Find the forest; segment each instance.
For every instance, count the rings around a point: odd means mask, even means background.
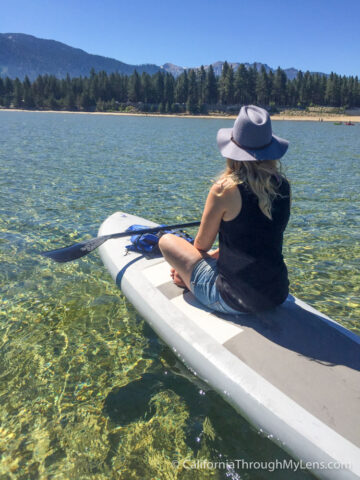
[[[242,64],[235,70],[225,61],[220,77],[216,76],[212,67],[186,70],[176,78],[168,72],[160,71],[152,75],[145,72],[139,75],[136,69],[130,77],[116,73],[96,72],[92,69],[88,77],[70,78],[70,76],[60,79],[52,75],[42,75],[32,82],[26,77],[22,82],[18,79],[0,78],[0,107],[9,108],[41,110],[146,112],[206,114],[212,112],[234,113],[242,104],[254,104],[262,106],[275,113],[280,108],[304,108],[314,106],[324,106],[344,108],[360,107],[360,83],[358,77],[341,76],[334,73],[327,75],[299,71],[296,78],[289,80],[280,66],[276,71],[267,71],[263,65],[259,70],[255,65],[249,68]]]

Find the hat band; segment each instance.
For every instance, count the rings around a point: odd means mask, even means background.
[[[239,148],[249,150],[260,150],[267,147],[268,146],[272,143],[272,140],[268,143],[262,146],[258,147],[249,147],[239,144],[231,135],[231,141],[239,147]]]

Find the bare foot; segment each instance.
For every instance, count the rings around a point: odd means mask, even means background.
[[[182,279],[178,273],[174,268],[171,268],[170,272],[170,276],[171,276],[173,280],[176,285],[182,288],[186,288],[186,284],[184,283]]]

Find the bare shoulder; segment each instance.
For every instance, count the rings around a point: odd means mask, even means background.
[[[236,184],[229,178],[224,178],[226,179],[221,179],[214,183],[211,188],[210,191],[212,194],[225,200],[226,199],[231,198],[234,194],[234,192],[238,190]]]
[[[229,178],[225,178],[218,181],[212,185],[209,195],[211,199],[211,203],[218,206],[222,212],[222,219],[226,221],[230,220],[238,215],[241,209],[242,201],[240,191],[236,184]]]
[[[242,205],[242,200],[240,190],[237,185],[230,179],[231,184],[227,184],[226,188],[222,187],[223,189],[223,194],[221,194],[223,208],[224,208],[223,221],[229,221],[237,217],[241,211]]]

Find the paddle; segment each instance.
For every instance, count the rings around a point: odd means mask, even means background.
[[[197,226],[201,225],[199,221],[194,221],[194,222],[171,225],[165,225],[154,227],[150,227],[142,230],[132,231],[128,231],[112,234],[92,238],[92,239],[78,243],[62,248],[44,252],[41,252],[41,255],[48,257],[59,263],[63,263],[75,260],[86,255],[97,248],[109,239],[113,239],[133,235],[139,235],[149,233],[155,233],[164,229],[178,229],[188,227]]]

